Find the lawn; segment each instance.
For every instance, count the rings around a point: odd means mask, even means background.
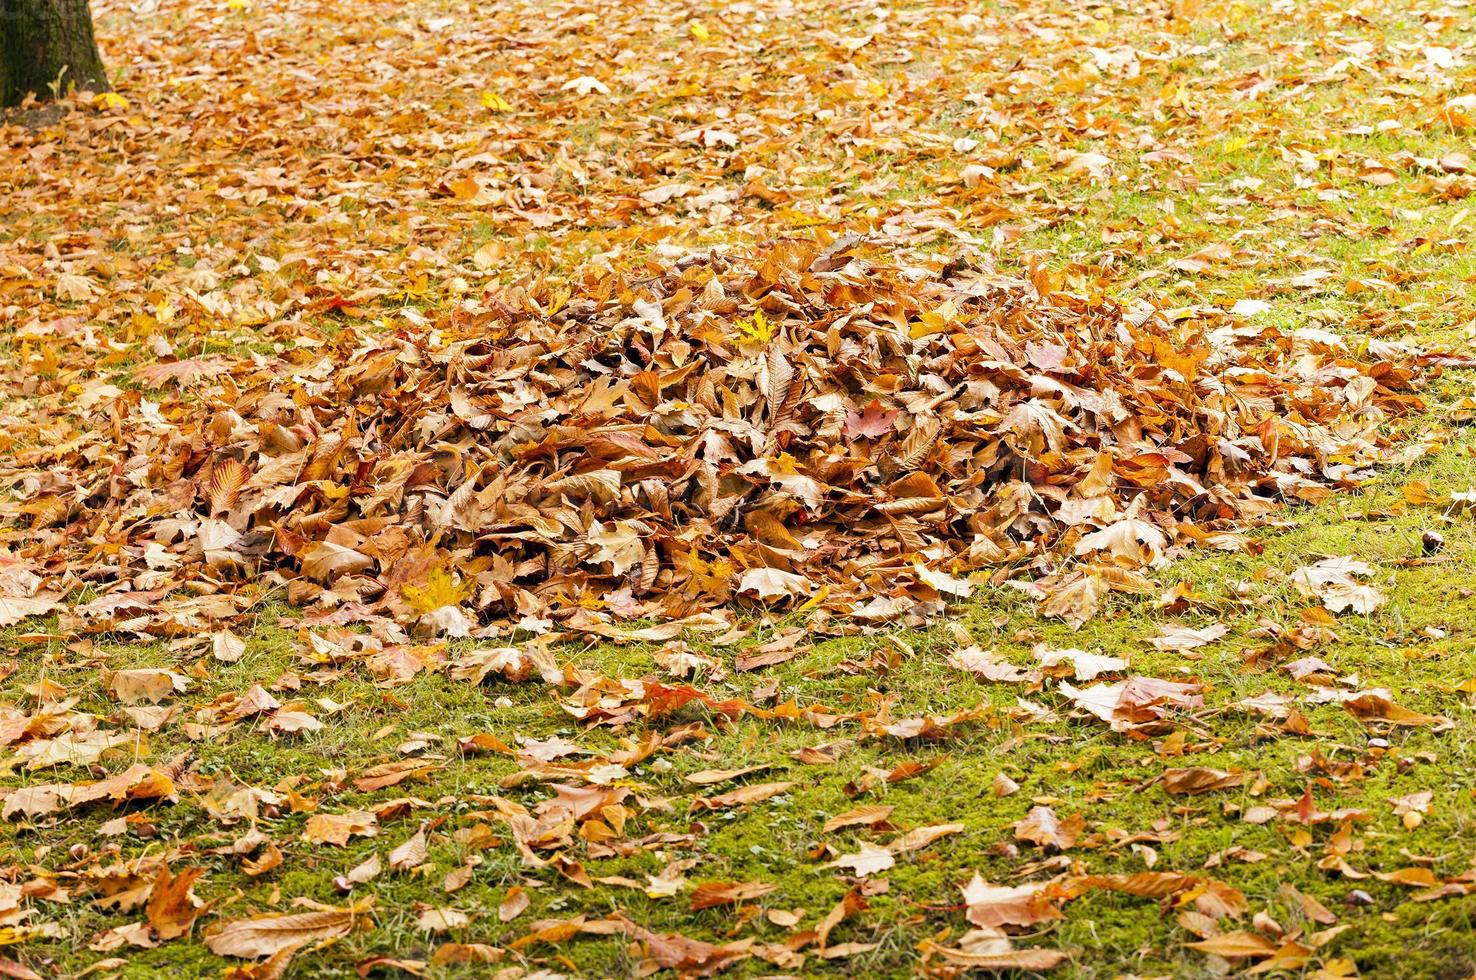
[[[441,2],[93,4],[116,93],[4,119],[0,156],[0,586],[43,581],[57,608],[0,604],[0,976],[464,976],[791,975],[888,977],[989,971],[1067,977],[1277,975],[1459,978],[1476,972],[1476,500],[1469,350],[1476,28],[1466,7],[1433,3],[863,3]],[[173,583],[173,557],[129,539],[143,511],[96,514],[109,480],[151,464],[186,474],[209,436],[248,425],[226,408],[252,372],[415,330],[454,336],[486,294],[553,314],[613,275],[638,281],[697,251],[759,252],[784,239],[827,248],[851,235],[868,261],[933,274],[954,260],[1049,291],[1339,337],[1347,363],[1398,342],[1454,354],[1412,382],[1420,403],[1386,421],[1390,460],[1317,494],[1292,495],[1199,546],[1176,539],[1137,592],[1112,591],[1080,625],[1049,615],[1030,587],[1068,557],[1039,550],[972,574],[940,615],[857,620],[817,602],[768,604],[735,595],[706,630],[617,616],[621,597],[575,589],[536,613],[489,616],[473,632],[354,620],[291,572],[232,569]],[[155,461],[112,451],[116,399],[161,428],[199,426]],[[1331,559],[1355,560],[1367,605],[1326,603],[1296,573]],[[1127,719],[1083,692],[1130,677],[1178,685]],[[428,576],[403,592],[408,604],[461,582]],[[152,384],[149,369],[184,363],[190,372]],[[115,582],[132,561],[132,600]]]

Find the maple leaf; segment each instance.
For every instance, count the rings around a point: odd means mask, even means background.
[[[132,377],[140,383],[153,388],[160,387],[170,381],[183,385],[218,374],[226,366],[226,362],[215,358],[194,358],[172,361],[166,361],[144,364],[134,369]]]
[[[56,285],[56,292],[59,298],[74,302],[82,302],[92,299],[96,294],[98,286],[87,276],[65,272],[58,275]]]
[[[174,939],[187,933],[193,924],[208,908],[192,894],[192,886],[205,872],[204,868],[188,868],[176,878],[165,865],[160,870],[150,892],[146,908],[148,920],[160,940]]]
[[[772,322],[767,319],[760,309],[754,313],[752,317],[738,320],[736,324],[741,342],[761,347],[767,346],[774,336],[774,328]]]
[[[1097,614],[1109,589],[1108,583],[1102,575],[1089,572],[1075,575],[1049,592],[1039,608],[1042,615],[1060,617],[1078,628]]]
[[[1074,428],[1071,423],[1046,403],[1035,400],[1018,402],[999,423],[999,430],[1023,440],[1015,443],[1017,451],[1028,457],[1039,456],[1047,450],[1060,451],[1066,447],[1069,429]]]
[[[472,582],[459,580],[453,573],[442,567],[435,567],[428,572],[424,587],[407,584],[401,586],[401,592],[411,609],[423,614],[432,612],[443,607],[455,607],[472,594],[475,586]]]
[[[585,96],[595,93],[606,95],[610,94],[610,89],[604,83],[590,76],[580,76],[567,81],[562,87],[563,91],[574,91],[577,95]]]
[[[873,399],[860,413],[849,409],[846,414],[845,439],[852,442],[862,438],[880,438],[890,433],[900,413],[897,409],[885,409],[878,400]]]
[[[1336,613],[1351,611],[1366,615],[1371,614],[1388,601],[1387,597],[1373,587],[1360,583],[1357,579],[1375,574],[1375,569],[1366,563],[1348,558],[1330,558],[1298,569],[1292,574],[1290,581],[1302,594],[1318,597],[1329,611]]]
[[[63,733],[54,738],[37,739],[21,746],[16,752],[16,761],[24,761],[30,770],[59,765],[87,766],[96,763],[104,754],[129,742],[130,738],[126,733],[103,731],[78,732],[73,731]]]
[[[373,813],[359,810],[342,814],[316,813],[308,818],[303,834],[303,839],[311,843],[327,843],[345,847],[352,836],[372,837],[378,835],[378,819]]]
[[[1116,730],[1126,730],[1136,723],[1163,717],[1170,707],[1192,708],[1203,706],[1203,699],[1198,693],[1199,685],[1171,682],[1140,676],[1133,676],[1122,682],[1097,684],[1085,689],[1079,689],[1065,682],[1060,683],[1059,690],[1079,707],[1108,723]]]
[[[1410,831],[1417,829],[1423,822],[1424,818],[1430,811],[1434,796],[1433,791],[1425,790],[1388,800],[1397,815],[1401,816],[1404,827]]]
[[[813,584],[804,576],[774,568],[754,568],[747,571],[741,576],[738,589],[741,594],[753,594],[766,601],[787,598],[808,596],[814,589]]]
[[[969,582],[944,572],[934,570],[920,564],[916,564],[912,567],[920,582],[938,592],[962,599],[968,598],[973,592],[973,585]]]
[[[1111,159],[1101,153],[1091,152],[1078,152],[1066,151],[1063,155],[1062,171],[1068,174],[1085,174],[1096,180],[1105,180],[1109,175],[1112,164]]]

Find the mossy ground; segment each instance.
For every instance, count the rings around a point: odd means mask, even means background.
[[[1440,495],[1476,486],[1476,439],[1436,411],[1400,424],[1406,440],[1436,434],[1447,444],[1425,459],[1316,506],[1288,508],[1252,532],[1261,554],[1189,553],[1157,575],[1163,590],[1185,582],[1203,602],[1181,617],[1162,613],[1151,598],[1119,599],[1080,631],[1037,618],[1032,604],[1009,588],[991,589],[953,612],[979,643],[1022,665],[1037,641],[1130,657],[1135,673],[1208,683],[1205,709],[1190,723],[1188,762],[1080,718],[1016,728],[1006,718],[1021,689],[977,682],[944,663],[954,641],[948,628],[823,640],[801,658],[756,674],[696,683],[742,697],[777,681],[779,696],[851,710],[886,698],[897,716],[992,705],[997,713],[934,744],[860,741],[829,767],[801,765],[791,751],[848,735],[747,718],[729,725],[691,710],[682,717],[706,722],[712,737],[669,769],[640,766],[633,777],[678,804],[637,818],[644,832],[698,830],[696,880],[767,881],[780,886],[758,906],[800,910],[811,927],[848,889],[816,849],[854,850],[863,832],[821,833],[822,823],[859,802],[886,802],[899,829],[959,821],[966,830],[898,860],[865,915],[839,925],[831,940],[876,944],[848,960],[809,959],[805,975],[911,976],[921,941],[963,931],[959,887],[973,875],[1007,883],[1035,853],[1009,830],[1037,797],[1087,819],[1093,841],[1068,853],[1084,871],[1195,870],[1233,846],[1264,855],[1254,862],[1225,857],[1210,871],[1288,928],[1305,923],[1278,890],[1288,882],[1332,908],[1348,928],[1318,951],[1318,962],[1344,959],[1365,976],[1458,977],[1476,972],[1476,896],[1413,903],[1410,889],[1372,877],[1354,880],[1318,867],[1332,827],[1241,823],[1238,812],[1257,803],[1248,786],[1194,797],[1170,797],[1149,782],[1167,766],[1191,764],[1264,773],[1264,798],[1298,798],[1311,783],[1320,805],[1365,808],[1350,865],[1385,873],[1424,862],[1439,876],[1461,873],[1476,854],[1476,723],[1464,685],[1476,678],[1476,530],[1470,513],[1403,505],[1402,487],[1419,479]],[[1041,148],[1025,154],[1055,199],[1057,218],[1028,225],[998,260],[1016,270],[1038,256],[1068,277],[1109,267],[1119,295],[1151,294],[1170,304],[1265,299],[1277,325],[1331,324],[1357,344],[1376,336],[1464,344],[1474,309],[1466,293],[1476,265],[1464,242],[1470,203],[1407,178],[1387,186],[1362,180],[1355,161],[1405,152],[1434,158],[1466,148],[1470,134],[1423,124],[1359,133],[1400,113],[1390,98],[1351,99],[1337,85],[1320,85],[1242,113],[1235,133],[1206,127],[1187,160],[1168,166],[1120,157],[1105,184],[1062,177]],[[498,792],[533,803],[543,790],[497,788],[518,767],[498,754],[459,758],[453,740],[475,733],[570,738],[597,750],[613,748],[616,735],[578,727],[540,683],[470,685],[435,673],[390,690],[355,675],[309,693],[343,705],[317,734],[275,738],[246,724],[222,739],[188,742],[172,724],[146,740],[150,762],[190,751],[205,771],[264,788],[296,775],[310,784],[395,758],[394,746],[412,732],[437,736],[446,765],[430,779],[366,794],[347,788],[322,804],[338,811],[413,793],[455,822],[471,794]],[[467,856],[449,840],[431,848],[435,874],[382,876],[358,891],[377,898],[376,927],[297,961],[293,976],[352,976],[354,964],[378,955],[423,959],[444,938],[508,945],[536,918],[625,913],[648,928],[717,941],[743,936],[782,942],[787,930],[722,908],[691,912],[684,897],[652,900],[634,888],[573,886],[550,871],[529,872],[510,845],[486,851],[469,885],[447,897],[440,877]],[[1369,756],[1370,731],[1337,705],[1308,710],[1316,738],[1259,738],[1253,717],[1218,709],[1261,692],[1306,693],[1282,671],[1245,666],[1268,624],[1296,628],[1309,604],[1283,582],[1294,568],[1336,554],[1374,563],[1390,603],[1373,616],[1340,618],[1334,641],[1311,651],[1364,687],[1388,687],[1402,706],[1452,719],[1449,730],[1395,729],[1381,758]],[[1064,919],[1030,938],[1073,954],[1058,976],[1217,976],[1223,967],[1190,949],[1171,912],[1151,901],[1102,891],[1072,902]],[[304,813],[262,822],[288,854],[282,868],[255,879],[214,858],[197,890],[224,918],[287,907],[297,897],[339,904],[332,878],[411,835],[414,820],[387,821],[381,837],[334,848],[300,842]],[[1268,37],[1311,44],[1318,26],[1258,6],[1222,5],[1193,34],[1217,53],[1170,66],[1188,109],[1222,120],[1237,97],[1226,81],[1263,70]],[[105,841],[97,827],[115,813],[100,810],[0,828],[9,853],[54,869],[72,845],[117,846],[123,858],[220,830],[188,801],[140,811],[152,829]],[[19,704],[42,675],[63,686],[83,710],[112,714],[97,667],[187,666],[164,647],[101,637],[91,655],[22,642],[16,627],[2,641],[17,667],[3,696]],[[193,707],[297,668],[296,611],[274,605],[263,609],[238,663],[212,666],[181,702]],[[937,196],[936,179],[958,168],[945,159],[928,171],[878,155],[841,184],[817,169],[812,185],[846,210],[915,204]],[[797,787],[754,808],[689,815],[682,776],[697,769],[762,764]],[[6,951],[48,975],[77,972],[107,955],[86,949],[91,935],[128,920],[79,903],[44,906],[78,941],[28,943]],[[524,948],[507,960],[590,976],[629,976],[640,959],[624,939],[589,938]],[[1337,26],[1348,41],[1371,37],[1383,44],[1463,43],[1472,36],[1467,20],[1430,32],[1421,5],[1390,3]],[[193,938],[128,952],[125,976],[205,976],[226,966]],[[555,651],[587,671],[634,678],[654,671],[649,646],[602,644]],[[1229,635],[1191,654],[1159,652],[1145,642],[1167,622],[1227,624]],[[888,770],[907,759],[938,764],[926,774],[851,798],[845,790],[871,767]],[[473,923],[461,933],[431,938],[416,928],[418,902],[467,911]],[[1254,252],[1254,259],[1197,272],[1171,263],[1216,243]],[[1417,830],[1404,830],[1388,801],[1423,789],[1435,792],[1434,810]],[[642,878],[675,854],[589,862],[591,875]],[[1366,760],[1363,778],[1333,783],[1301,764],[1313,752],[1339,762]],[[976,135],[963,102],[939,104],[936,128],[957,139]],[[533,896],[528,912],[505,926],[495,912],[509,888],[521,882]],[[535,262],[556,274],[581,253],[530,241]],[[1469,376],[1454,375],[1428,393],[1432,407],[1453,402],[1471,388]],[[1281,150],[1305,144],[1331,164],[1309,178]],[[1291,288],[1285,279],[1320,264],[1333,272],[1322,289]],[[845,670],[898,642],[911,651],[889,667]],[[567,137],[583,146],[601,139],[599,120],[570,121]],[[469,252],[501,233],[485,220],[464,229]],[[1147,851],[1109,841],[1151,829],[1166,838]],[[1423,531],[1442,533],[1446,546],[1431,558],[1420,547]],[[1022,786],[1002,799],[990,789],[1001,772]],[[10,773],[7,785],[49,781],[51,773]],[[730,970],[735,977],[772,972],[752,959]],[[1029,695],[1066,714],[1069,704],[1049,692]],[[1147,119],[1150,110],[1125,104],[1125,116]],[[882,84],[895,65],[867,67]],[[417,305],[443,302],[433,284]],[[1078,150],[1096,145],[1085,125]],[[1373,903],[1347,904],[1357,888]]]

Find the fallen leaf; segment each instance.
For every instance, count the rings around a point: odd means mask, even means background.
[[[248,958],[266,957],[313,942],[346,935],[355,927],[356,915],[351,909],[283,914],[268,914],[220,922],[205,931],[204,943],[215,955]]]

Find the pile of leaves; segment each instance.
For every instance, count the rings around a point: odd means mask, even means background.
[[[388,616],[455,636],[505,627],[589,629],[630,617],[684,622],[738,599],[878,622],[925,616],[984,582],[1021,578],[1050,613],[1084,621],[1110,589],[1145,590],[1141,568],[1161,564],[1182,544],[1247,547],[1231,528],[1284,500],[1315,501],[1393,457],[1384,423],[1422,406],[1413,389],[1447,359],[1379,340],[1358,351],[1325,329],[1283,330],[1211,307],[1165,311],[1067,291],[1044,269],[1014,280],[958,259],[937,273],[887,266],[852,236],[828,243],[783,241],[744,257],[702,251],[635,275],[591,272],[564,290],[536,282],[495,290],[396,331],[298,332],[294,346],[244,356],[164,357],[60,393],[77,422],[74,439],[16,447],[1,476],[17,497],[2,507],[15,570],[4,582],[8,620],[48,609],[84,580],[104,594],[68,612],[70,627],[174,635],[241,614],[274,587],[338,623]]]

